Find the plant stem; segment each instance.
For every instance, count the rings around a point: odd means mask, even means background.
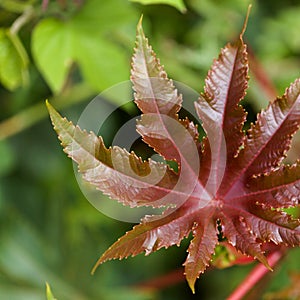
[[[22,27],[34,17],[35,13],[33,7],[29,6],[23,13],[23,14],[16,19],[13,23],[10,29],[11,34],[12,34],[16,35]]]
[[[45,105],[44,101],[43,101],[23,110],[11,117],[1,123],[0,124],[0,141],[12,136],[28,128],[43,119],[48,115]],[[50,101],[52,103],[58,108],[64,108],[69,106],[72,104],[80,102],[84,100],[89,99],[96,93],[85,84],[79,84],[74,86],[63,94],[58,96],[53,97]]]
[[[269,271],[265,266],[260,263],[259,264],[255,266],[252,270],[246,277],[239,285],[230,295],[227,299],[228,300],[238,300],[243,299],[244,295],[245,296]],[[283,256],[285,252],[283,248],[274,252],[268,256],[268,260],[269,264],[272,268],[280,261]]]

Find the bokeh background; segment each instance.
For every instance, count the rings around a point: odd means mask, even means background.
[[[254,263],[244,266],[236,266],[221,270],[211,267],[197,282],[196,295],[192,295],[182,275],[188,241],[183,241],[181,246],[159,251],[147,257],[142,255],[122,261],[112,261],[101,266],[94,276],[90,275],[91,268],[101,254],[119,237],[133,226],[108,217],[94,208],[83,195],[75,178],[72,163],[63,152],[50,123],[44,103],[47,98],[64,115],[75,122],[87,104],[97,95],[113,85],[129,79],[131,57],[134,45],[136,25],[142,13],[145,32],[171,78],[184,83],[199,92],[203,90],[205,76],[213,60],[228,41],[234,41],[240,32],[250,1],[253,5],[245,37],[250,53],[250,89],[243,103],[249,112],[249,120],[254,120],[256,113],[277,95],[283,94],[285,88],[300,75],[300,0],[294,0],[221,0],[150,1],[104,0],[58,0],[54,1],[23,0],[0,0],[0,299],[17,300],[37,300],[46,298],[45,282],[49,283],[57,300],[88,300],[205,299],[225,299],[253,267]],[[247,299],[281,299],[278,293],[288,293],[300,286],[300,249],[292,249],[272,274],[268,274]],[[119,107],[122,92],[103,98],[107,107],[115,107],[116,111],[101,131],[108,146],[111,142],[119,127],[138,113],[134,106]],[[290,162],[299,156],[300,144],[295,137],[293,150],[288,154]],[[139,154],[145,157],[149,154],[143,146],[136,144]],[[167,2],[171,5],[150,4],[155,2]]]

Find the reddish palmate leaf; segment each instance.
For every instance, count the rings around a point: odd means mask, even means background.
[[[262,248],[263,241],[297,247],[300,243],[300,220],[294,219],[281,209],[299,205],[300,191],[300,162],[290,166],[281,163],[289,147],[293,134],[298,130],[300,123],[300,79],[292,83],[283,96],[270,103],[267,109],[259,114],[256,122],[246,134],[242,129],[246,118],[246,114],[240,103],[246,93],[248,77],[248,64],[246,46],[241,35],[235,43],[226,45],[208,73],[204,90],[195,106],[207,135],[201,144],[198,140],[197,127],[187,119],[181,121],[177,114],[181,107],[182,99],[160,63],[144,35],[140,21],[137,28],[136,47],[132,62],[131,79],[135,93],[135,102],[143,113],[137,124],[137,129],[144,141],[167,160],[175,160],[178,164],[178,172],[175,172],[166,165],[152,161],[143,161],[135,155],[117,147],[107,149],[104,145],[102,138],[82,130],[61,117],[50,104],[47,104],[54,127],[65,151],[78,165],[84,179],[106,194],[122,203],[133,207],[140,206],[167,207],[160,216],[148,216],[111,246],[99,259],[94,269],[100,264],[108,260],[136,255],[142,252],[149,254],[161,248],[178,244],[192,232],[193,237],[188,248],[188,255],[184,264],[186,277],[193,292],[196,279],[203,273],[209,264],[220,236],[242,253],[257,259],[270,269]]]

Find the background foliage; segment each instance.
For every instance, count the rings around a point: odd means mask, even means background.
[[[225,43],[235,38],[240,31],[249,1],[231,0],[141,1],[107,0],[47,1],[27,0],[2,0],[0,4],[0,232],[0,299],[45,299],[45,281],[49,283],[56,299],[197,299],[223,299],[233,290],[252,267],[252,265],[234,267],[222,270],[210,269],[198,282],[196,297],[192,295],[177,271],[179,259],[184,260],[186,247],[169,249],[168,256],[163,249],[147,257],[141,256],[122,262],[114,261],[101,266],[94,276],[90,276],[90,270],[100,254],[132,225],[114,220],[98,212],[83,196],[74,177],[72,165],[62,152],[48,119],[44,103],[46,97],[68,117],[76,121],[86,104],[102,90],[129,78],[130,62],[135,36],[135,28],[140,15],[144,13],[144,25],[145,31],[171,78],[182,82],[201,92],[204,79],[213,59]],[[299,0],[281,1],[267,0],[263,1],[252,1],[253,7],[245,39],[253,54],[250,63],[252,70],[249,93],[246,98],[247,109],[251,111],[250,120],[255,118],[255,113],[277,94],[282,94],[284,87],[300,75]],[[292,284],[289,274],[299,272],[299,248],[290,251],[278,270],[266,278],[255,291],[261,296],[272,300],[272,292],[288,287]],[[176,285],[159,289],[144,289],[141,283],[166,274],[175,274],[180,282]],[[107,146],[111,141],[114,130],[135,113],[134,109],[118,109],[114,123],[115,129],[110,126],[103,132]],[[300,146],[295,138],[295,151],[289,155],[290,161],[299,155]],[[119,98],[114,95],[104,100],[109,106],[117,104]],[[150,5],[155,2],[166,3]]]

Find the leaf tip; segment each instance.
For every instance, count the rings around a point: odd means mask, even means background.
[[[53,106],[52,106],[48,100],[47,98],[45,102],[46,106],[46,107],[50,115],[50,116],[54,113],[52,112],[56,112],[56,111]]]
[[[50,117],[51,120],[53,125],[54,125],[59,118],[63,118],[62,117],[49,102],[48,100],[45,101],[47,109],[49,113]]]
[[[104,256],[101,256],[97,261],[95,265],[93,267],[91,271],[91,275],[94,275],[96,271],[100,264],[104,263],[103,262],[102,257]]]
[[[48,108],[52,106],[51,105],[48,100],[47,98],[45,101],[45,102],[47,109],[50,109]]]
[[[142,14],[138,22],[137,27],[137,31],[139,32],[143,31],[142,23],[143,21],[143,14]]]
[[[138,22],[136,29],[136,42],[137,48],[139,44],[142,43],[142,42],[145,38],[145,36],[142,24],[143,22],[143,14],[142,14]]]
[[[193,294],[195,294],[195,280],[193,279],[187,279],[188,284]]]
[[[142,13],[138,23],[138,27],[142,27],[143,15]]]
[[[90,273],[92,275],[94,275],[96,271],[96,269],[97,269],[99,264],[97,262],[92,269]]]
[[[241,40],[246,30],[250,14],[252,6],[252,4],[249,4],[248,7],[246,15],[243,26],[240,36]]]
[[[267,264],[264,264],[267,269],[272,272],[275,271],[273,269],[267,261]]]
[[[273,272],[273,270],[268,261],[266,257],[265,256],[264,254],[262,257],[257,257],[257,258],[269,271]]]

